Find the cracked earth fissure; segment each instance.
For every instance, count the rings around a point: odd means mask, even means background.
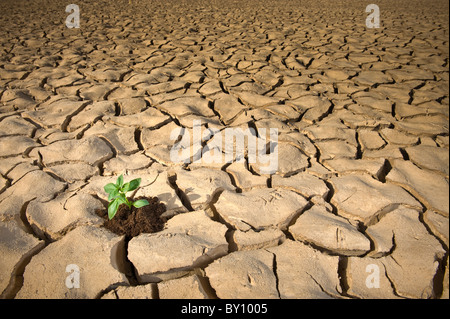
[[[125,298],[129,296],[151,298],[282,298],[308,298],[315,296],[338,298],[448,298],[448,150],[449,146],[448,107],[448,4],[445,0],[380,1],[382,30],[364,28],[365,10],[346,0],[338,4],[308,0],[306,6],[295,0],[249,2],[225,0],[218,4],[195,0],[188,4],[170,0],[166,7],[158,5],[156,0],[131,1],[119,0],[106,6],[101,2],[82,1],[80,28],[67,28],[64,23],[54,25],[63,9],[55,0],[40,5],[34,0],[5,1],[0,4],[3,13],[0,70],[0,254],[0,295],[7,298]],[[170,140],[172,130],[179,129],[192,134],[194,121],[201,121],[202,132],[223,132],[228,128],[251,129],[259,138],[260,129],[278,128],[278,146],[266,143],[266,156],[278,151],[275,173],[265,174],[263,157],[250,164],[248,151],[244,151],[244,163],[194,161],[200,153],[188,155],[189,163],[178,163],[170,153],[176,141]],[[154,196],[167,207],[168,223],[162,236],[137,236],[136,240],[121,239],[99,226],[94,210],[109,203],[103,187],[123,173],[125,181],[142,177],[142,183],[132,196]],[[76,291],[55,283],[65,276],[66,263],[79,265],[86,279],[100,267],[103,273]],[[368,291],[363,278],[366,265],[381,263],[382,288]],[[216,136],[212,134],[202,140],[200,149],[190,141],[190,152],[206,152]],[[83,258],[82,248],[88,247],[96,257],[97,266]],[[141,23],[146,20],[151,9],[152,23]],[[59,256],[56,247],[70,252]],[[101,10],[101,19],[90,19]],[[426,16],[428,24],[416,24]]]

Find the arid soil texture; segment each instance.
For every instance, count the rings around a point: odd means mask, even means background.
[[[0,296],[9,298],[448,298],[449,190],[449,59],[448,0],[410,1],[378,0],[380,28],[368,28],[366,6],[374,1],[258,0],[239,1],[125,0],[109,1],[1,0],[0,11]],[[157,197],[166,207],[167,224],[159,232],[127,238],[108,231],[95,211],[106,208],[108,197],[102,188],[122,174],[126,181],[140,177],[143,183],[134,196]],[[263,173],[261,161],[252,161],[248,152],[234,161],[195,161],[193,152],[181,164],[170,156],[176,140],[170,135],[181,128],[192,136],[200,131],[202,138],[187,149],[206,150],[229,128],[255,132],[276,127],[278,143],[266,152],[277,152],[277,170],[271,174]],[[79,28],[68,28],[66,6],[72,3],[79,7]],[[222,155],[233,153],[233,145],[225,145]]]

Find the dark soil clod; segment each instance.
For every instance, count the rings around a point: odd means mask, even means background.
[[[131,209],[125,204],[120,205],[116,214],[112,220],[108,219],[107,209],[97,211],[97,215],[105,219],[103,226],[114,233],[120,235],[125,235],[129,239],[143,233],[152,233],[160,231],[164,228],[165,223],[167,219],[161,216],[166,210],[165,205],[159,202],[159,199],[155,197],[139,197],[133,199],[127,198],[130,200],[135,201],[141,199],[146,199],[149,203],[149,205],[139,208],[132,207]]]

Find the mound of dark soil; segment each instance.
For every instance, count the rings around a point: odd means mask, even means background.
[[[155,197],[140,197],[132,199],[128,198],[128,200],[137,201],[135,200],[144,199],[148,201],[149,205],[139,208],[131,207],[131,209],[125,204],[120,205],[116,214],[112,220],[108,219],[107,209],[97,211],[97,215],[105,219],[103,226],[114,233],[120,235],[124,235],[128,238],[136,236],[142,233],[152,233],[160,231],[164,228],[165,223],[167,220],[161,216],[166,210],[165,205],[159,202],[159,199]]]

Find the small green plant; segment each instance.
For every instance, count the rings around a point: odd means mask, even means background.
[[[120,175],[117,180],[115,184],[111,183],[107,184],[104,188],[105,192],[109,194],[108,200],[110,201],[108,207],[108,216],[110,220],[116,215],[118,209],[121,204],[125,204],[131,209],[132,206],[139,208],[150,204],[147,200],[138,200],[134,202],[129,201],[126,196],[126,193],[137,189],[141,182],[141,177],[124,184],[123,175]]]

